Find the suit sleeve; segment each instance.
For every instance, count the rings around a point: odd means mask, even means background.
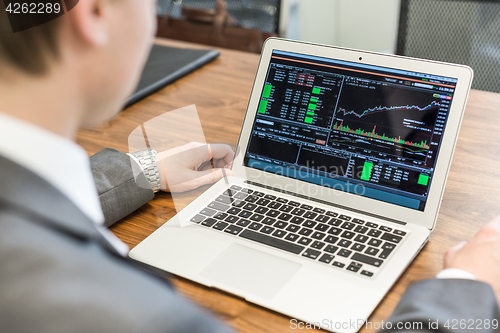
[[[90,157],[91,168],[105,218],[105,225],[109,227],[116,222],[136,210],[140,207],[154,198],[154,194],[150,184],[139,166],[129,155],[113,149],[106,148]]]
[[[495,295],[490,285],[478,281],[461,279],[430,279],[416,283],[408,288],[395,310],[388,320],[393,329],[387,328],[381,332],[439,332],[448,333],[466,332],[468,327],[474,327],[469,331],[496,332],[500,326],[500,312]],[[491,323],[496,320],[496,330]],[[460,326],[461,320],[465,326]]]

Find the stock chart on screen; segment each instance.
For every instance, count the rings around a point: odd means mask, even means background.
[[[363,185],[366,189],[365,196],[415,209],[424,209],[457,80],[425,73],[418,73],[278,51],[274,51],[256,115],[245,159],[244,165],[327,186],[344,183]]]

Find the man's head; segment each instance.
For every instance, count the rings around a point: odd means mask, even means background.
[[[68,13],[55,20],[40,26],[15,34],[9,29],[4,5],[0,3],[0,80],[0,84],[18,84],[20,89],[25,82],[30,82],[30,88],[36,87],[36,83],[52,85],[54,89],[60,89],[62,94],[72,95],[75,103],[82,107],[78,108],[78,121],[80,126],[94,125],[107,119],[117,113],[136,85],[153,39],[156,25],[155,16],[155,0],[82,0]],[[3,104],[0,100],[0,111]]]

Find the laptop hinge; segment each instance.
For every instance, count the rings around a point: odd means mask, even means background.
[[[311,197],[285,190],[272,187],[247,180],[243,181],[248,184],[271,190],[300,198],[311,201],[330,206],[334,207],[339,208],[357,213],[390,222],[402,225],[406,225],[407,223],[371,213],[355,209],[341,205],[332,203],[327,201]]]

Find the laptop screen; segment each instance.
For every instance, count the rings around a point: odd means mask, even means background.
[[[455,89],[458,79],[388,68],[274,50],[269,67],[244,160],[245,166],[250,167],[409,208],[424,211],[435,166]]]

